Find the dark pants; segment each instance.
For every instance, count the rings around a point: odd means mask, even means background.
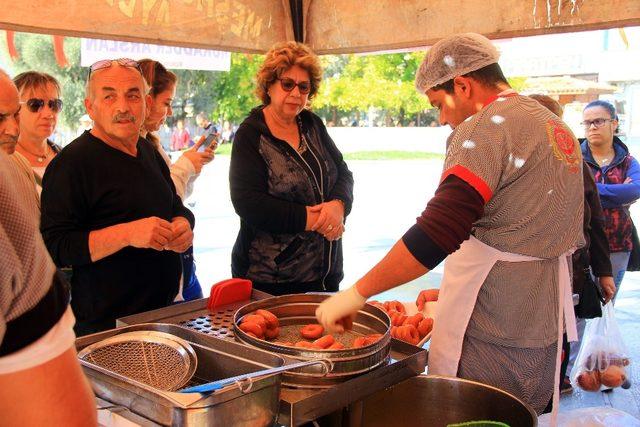
[[[191,247],[182,254],[183,282],[183,289],[182,294],[184,301],[191,301],[197,299],[203,298],[202,288],[196,275],[196,267],[193,255],[193,247]]]

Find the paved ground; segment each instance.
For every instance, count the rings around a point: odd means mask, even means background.
[[[349,286],[377,262],[414,222],[435,190],[441,170],[441,161],[355,161],[348,163],[355,176],[355,203],[353,211],[347,222],[347,231],[344,236],[345,279],[342,287]],[[230,276],[230,252],[239,228],[239,221],[230,203],[228,187],[228,157],[219,156],[202,174],[196,185],[196,190],[190,202],[197,202],[193,209],[197,219],[195,244],[198,273],[206,295],[213,284]],[[617,302],[616,315],[633,361],[640,360],[640,317],[637,312],[640,307],[640,273],[627,273]],[[584,407],[608,406],[623,410],[640,419],[640,389],[635,385],[629,390],[617,389],[610,394],[577,392],[561,397],[561,411]],[[387,293],[378,299],[413,300],[422,287],[438,287],[442,276],[442,265],[424,277]],[[632,365],[631,376],[633,383],[640,385],[640,369]],[[640,210],[633,208],[634,217],[640,219]]]

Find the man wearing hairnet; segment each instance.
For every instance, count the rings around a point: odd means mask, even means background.
[[[422,276],[446,258],[443,281],[440,290],[422,290],[416,302],[421,309],[426,301],[438,300],[429,356],[428,374],[456,376],[489,384],[508,391],[529,404],[539,413],[549,410],[551,397],[558,388],[560,348],[565,323],[570,340],[576,336],[567,259],[574,248],[582,245],[582,219],[583,199],[580,149],[574,136],[558,118],[536,102],[511,90],[498,64],[499,53],[487,38],[468,32],[438,41],[428,52],[416,75],[416,86],[440,112],[440,124],[450,124],[453,131],[447,142],[446,157],[439,187],[416,222],[393,247],[386,256],[352,287],[336,294],[321,304],[316,313],[320,322],[330,330],[340,331],[371,296]]]

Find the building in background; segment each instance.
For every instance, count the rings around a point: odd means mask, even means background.
[[[628,28],[548,35],[500,40],[496,42],[502,53],[500,62],[506,76],[539,77],[558,77],[547,80],[548,86],[547,91],[537,90],[544,88],[537,84],[536,91],[543,92],[559,100],[565,107],[565,120],[576,132],[578,136],[583,136],[584,131],[578,124],[581,120],[582,107],[594,99],[605,99],[611,101],[617,108],[619,115],[621,132],[629,144],[640,147],[640,27],[628,27]],[[588,85],[580,81],[594,82]]]

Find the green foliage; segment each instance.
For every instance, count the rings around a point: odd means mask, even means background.
[[[231,153],[232,148],[232,144],[228,143],[227,143],[220,145],[216,148],[215,153],[216,156],[229,156]]]
[[[59,81],[62,91],[61,98],[64,104],[60,119],[62,125],[68,128],[75,129],[78,124],[78,120],[85,112],[84,101],[84,84],[87,73],[87,69],[80,66],[80,39],[74,38],[65,38],[64,49],[69,66],[61,69],[55,60],[52,37],[47,35],[16,33],[15,38],[16,49],[19,53],[19,59],[12,64],[14,75],[26,71],[35,70],[47,73],[53,76]],[[11,62],[5,43],[0,43],[0,54],[6,64]]]
[[[314,108],[322,114],[327,115],[334,108],[343,112],[366,112],[372,109],[381,110],[387,117],[391,116],[404,123],[408,122],[407,117],[420,113],[429,107],[428,100],[416,91],[414,85],[414,76],[424,54],[419,52],[379,55],[343,55],[323,58],[323,65],[325,69],[325,77],[319,93],[313,103]]]
[[[511,87],[517,92],[518,92],[522,91],[525,87],[525,83],[527,79],[527,77],[508,77],[507,80]]]
[[[259,56],[231,53],[231,67],[229,72],[188,70],[173,70],[178,77],[179,81],[174,102],[174,120],[196,115],[199,111],[207,114],[212,121],[218,123],[228,120],[232,123],[240,123],[248,114],[251,108],[259,103],[257,99],[253,94],[254,86],[254,77],[262,60]]]
[[[249,113],[251,109],[260,103],[259,99],[254,95],[255,85],[255,77],[259,67],[264,59],[261,55],[255,55],[237,54],[235,53],[231,55],[231,67],[229,73],[222,73],[212,86],[217,105],[213,110],[213,119],[220,122],[224,120],[228,120],[233,123],[240,123]]]
[[[236,124],[246,117],[252,107],[258,104],[257,98],[253,95],[254,85],[254,77],[262,60],[261,56],[232,53],[231,58],[231,68],[229,72],[185,70],[173,70],[179,79],[174,107],[175,113],[173,121],[194,115],[201,111],[209,115],[214,122],[226,120]],[[84,100],[84,86],[88,69],[80,66],[80,39],[67,36],[64,40],[65,54],[70,65],[61,69],[55,60],[52,37],[47,35],[24,33],[15,33],[15,47],[19,53],[19,59],[12,64],[14,75],[24,71],[37,70],[51,74],[60,82],[64,104],[60,119],[63,126],[73,129],[78,125],[78,119],[85,113]],[[4,63],[11,63],[6,44],[0,42],[0,54]]]

